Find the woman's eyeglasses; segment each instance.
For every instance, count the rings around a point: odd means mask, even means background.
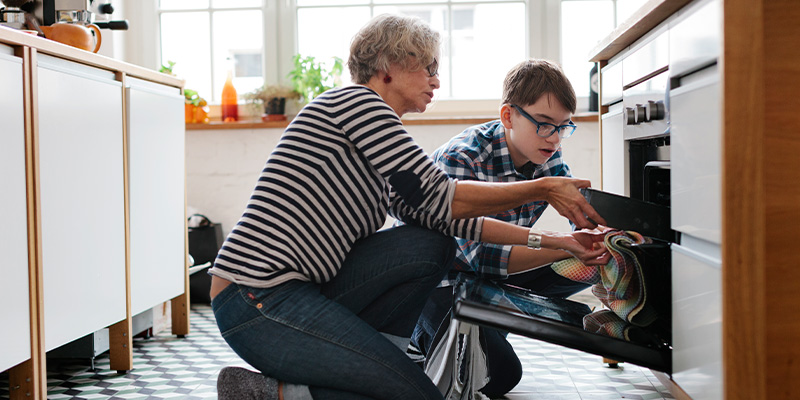
[[[433,62],[426,66],[425,68],[430,78],[438,75],[438,71],[439,65],[437,60],[434,56]],[[408,52],[408,54],[414,57],[418,57],[417,56],[414,52]]]
[[[432,63],[425,67],[429,75],[429,77],[433,77],[438,75],[438,66],[439,68],[438,62],[436,58],[434,58]]]
[[[570,137],[574,132],[577,126],[571,123],[558,126],[548,123],[537,122],[534,118],[517,105],[511,104],[511,106],[519,112],[522,116],[530,121],[537,127],[536,134],[543,138],[547,138],[551,136],[555,133],[558,133],[559,137],[563,139]]]

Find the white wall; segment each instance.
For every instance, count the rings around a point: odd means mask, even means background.
[[[282,133],[281,129],[254,129],[250,130],[204,130],[188,131],[186,137],[187,193],[189,206],[209,217],[213,222],[221,222],[226,235],[238,221],[265,162]],[[599,139],[597,123],[579,123],[579,128],[573,136],[563,142],[564,156],[575,176],[590,179],[595,187],[600,187]],[[464,125],[411,125],[407,128],[421,146],[429,153],[468,126]],[[538,225],[543,229],[566,231],[571,230],[567,221],[549,208]]]

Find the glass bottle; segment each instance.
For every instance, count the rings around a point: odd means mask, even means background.
[[[232,78],[233,74],[232,69],[228,71],[227,79],[223,87],[221,102],[221,113],[223,122],[234,122],[238,120],[238,106],[237,93],[233,85]]]

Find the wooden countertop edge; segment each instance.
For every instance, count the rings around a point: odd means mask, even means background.
[[[630,45],[641,37],[646,33],[693,0],[650,0],[638,10],[628,19],[617,27],[611,34],[599,42],[597,46],[590,52],[590,61],[595,62],[604,61],[608,60]]]
[[[186,124],[186,131],[197,130],[228,130],[251,129],[281,129],[288,126],[289,121],[267,122],[263,122],[255,120],[250,121],[226,122],[214,121],[206,124],[196,123]],[[404,125],[474,125],[483,123],[497,119],[494,117],[485,116],[483,117],[437,117],[423,118],[403,119]],[[572,118],[574,122],[599,122],[599,113],[582,113],[576,115]]]
[[[107,70],[123,72],[130,76],[179,88],[184,88],[184,80],[149,69],[86,51],[50,40],[9,28],[0,26],[0,43],[11,46],[22,46],[34,48],[40,53],[50,55]]]

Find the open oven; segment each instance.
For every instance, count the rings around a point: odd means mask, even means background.
[[[526,290],[498,283],[482,281],[464,281],[457,286],[454,316],[462,321],[484,325],[598,355],[617,361],[631,363],[669,374],[673,373],[672,286],[672,244],[680,244],[680,234],[671,228],[671,180],[670,81],[667,28],[663,27],[632,48],[625,57],[610,61],[602,70],[602,104],[608,111],[602,116],[603,142],[602,154],[603,170],[603,191],[589,189],[582,191],[585,197],[612,228],[635,231],[651,239],[651,243],[632,246],[646,283],[647,299],[657,312],[659,318],[645,327],[631,326],[625,335],[612,336],[587,330],[584,326],[584,317],[594,312],[588,305],[569,300],[540,297]]]
[[[456,288],[455,317],[463,321],[489,326],[525,336],[599,355],[619,362],[628,362],[666,373],[672,373],[672,330],[671,245],[679,242],[679,234],[671,229],[670,144],[667,73],[662,71],[651,79],[628,89],[624,97],[632,102],[629,106],[622,104],[625,177],[625,190],[629,196],[590,189],[581,190],[586,199],[606,220],[610,227],[637,232],[649,238],[651,243],[631,246],[642,268],[648,301],[657,311],[658,319],[646,327],[630,326],[625,336],[614,337],[607,334],[590,332],[584,328],[584,317],[594,312],[588,305],[569,300],[541,297],[529,291],[500,283],[473,280],[461,282]]]
[[[488,326],[532,338],[576,349],[622,362],[628,362],[666,373],[672,373],[671,268],[670,244],[674,242],[676,234],[670,228],[670,210],[667,206],[594,190],[588,189],[583,191],[585,197],[607,221],[610,226],[636,231],[649,238],[651,243],[631,245],[641,266],[643,278],[646,283],[647,300],[659,317],[645,327],[626,325],[623,336],[587,330],[584,319],[594,311],[589,305],[570,300],[543,297],[524,289],[489,281],[475,280],[466,280],[457,284],[454,316],[462,321]]]

